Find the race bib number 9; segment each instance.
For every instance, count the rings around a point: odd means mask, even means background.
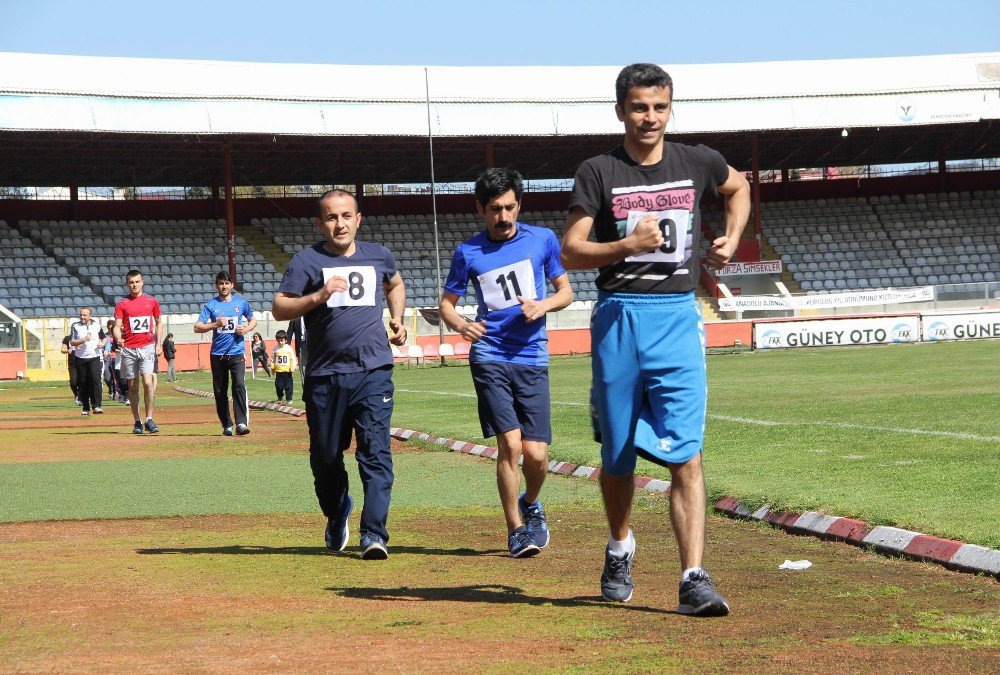
[[[664,238],[663,244],[656,249],[647,253],[626,257],[625,262],[661,262],[679,264],[684,261],[686,242],[692,218],[692,213],[684,208],[653,212],[629,211],[626,226],[626,236],[631,235],[639,222],[651,214],[658,218],[658,226]]]
[[[130,316],[129,319],[130,332],[134,334],[147,333],[151,333],[153,322],[151,316]]]
[[[227,334],[231,334],[235,333],[238,322],[238,317],[218,317],[225,322],[223,326],[217,329],[219,333]]]
[[[530,260],[524,260],[513,264],[491,270],[477,277],[482,293],[484,302],[490,310],[498,310],[520,304],[516,296],[532,300],[537,299],[534,271]]]
[[[325,304],[329,307],[364,306],[374,306],[378,281],[375,268],[371,266],[354,266],[348,267],[324,268],[324,283],[328,282],[331,277],[338,276],[346,280],[348,286],[347,290],[334,293]]]

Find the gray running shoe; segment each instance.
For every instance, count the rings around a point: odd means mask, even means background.
[[[634,559],[634,551],[622,557],[614,555],[606,547],[605,556],[605,562],[601,580],[601,592],[605,600],[616,602],[627,602],[632,599],[633,589],[633,581],[631,575]]]
[[[247,425],[243,424],[237,424],[235,430],[237,435],[246,435],[250,433],[250,429]]]
[[[228,426],[223,429],[223,430],[222,434],[225,436],[230,437],[234,435],[233,427],[229,426]]]
[[[143,435],[143,424],[140,420],[136,420],[133,427],[132,433],[138,435]]]
[[[704,616],[725,616],[731,611],[725,598],[715,591],[713,582],[708,573],[703,570],[697,570],[692,572],[686,581],[682,581],[679,588],[679,598],[678,613],[687,615]]]
[[[147,418],[145,425],[145,429],[149,434],[154,434],[159,432],[159,428],[151,418]]]

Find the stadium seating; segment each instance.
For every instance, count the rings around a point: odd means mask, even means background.
[[[952,193],[882,196],[772,203],[762,204],[762,228],[765,236],[804,291],[811,293],[856,289],[992,282],[997,280],[1000,269],[1000,191],[979,191],[972,193]]]
[[[987,191],[771,202],[762,204],[763,236],[783,261],[786,269],[806,293],[924,285],[963,285],[996,282],[1000,273],[1000,191]],[[227,268],[223,219],[201,220],[21,221],[17,231],[0,219],[0,252],[4,283],[0,288],[0,302],[23,317],[74,316],[81,305],[93,306],[98,316],[110,316],[116,301],[125,293],[124,275],[133,266],[145,272],[146,291],[160,300],[166,313],[195,313],[213,292],[215,272]],[[367,216],[362,237],[386,245],[394,252],[408,287],[408,305],[419,307],[435,307],[439,296],[434,247],[433,218],[429,215]],[[257,308],[268,308],[282,275],[241,236],[236,236],[236,254],[243,294]],[[254,218],[251,223],[289,257],[320,239],[310,218]],[[456,246],[482,229],[481,216],[470,214],[439,214],[438,223],[443,284]],[[561,239],[565,216],[561,211],[522,212],[521,221],[549,228]],[[570,271],[577,301],[594,301],[596,271]],[[721,232],[723,212],[710,208],[703,211],[706,230]],[[703,236],[700,255],[703,259],[711,240]],[[475,301],[471,294],[461,301],[467,305]]]
[[[207,297],[214,293],[214,276],[218,271],[228,269],[224,242],[225,220],[214,220],[122,221],[27,221],[22,227],[41,251],[92,290],[92,302],[100,315],[110,314],[115,304],[125,293],[124,276],[131,267],[144,272],[145,292],[158,298],[165,313],[197,313]],[[242,280],[241,294],[257,307],[269,305],[281,275],[241,238],[236,237],[236,253]],[[74,302],[53,308],[60,313],[73,313]]]
[[[32,241],[0,219],[0,257],[3,261],[3,283],[0,287],[0,303],[21,317],[28,318],[55,316],[75,316],[80,306],[93,306],[98,315],[108,315],[103,310],[106,302]]]

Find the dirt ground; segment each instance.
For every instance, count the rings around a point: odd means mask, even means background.
[[[131,411],[128,407],[115,403],[105,407],[104,415],[80,416],[80,409],[70,404],[57,409],[0,411],[0,463],[76,461],[88,460],[225,455],[232,454],[234,445],[238,443],[242,453],[268,454],[272,452],[287,453],[290,448],[308,453],[308,433],[305,418],[269,411],[251,411],[251,435],[239,439],[220,436],[221,427],[215,416],[214,404],[210,400],[165,391],[162,396],[178,398],[171,405],[157,408],[155,415],[161,431],[156,437],[133,435]],[[413,452],[414,446],[392,439],[392,452]],[[35,442],[40,431],[46,431],[44,442]]]
[[[548,508],[553,544],[535,559],[512,560],[497,548],[498,513],[481,508],[420,510],[393,509],[389,560],[361,561],[356,546],[335,557],[322,547],[322,519],[311,515],[226,516],[0,524],[0,671],[436,671],[589,670],[627,672],[999,672],[1000,664],[1000,586],[995,579],[952,572],[933,565],[888,558],[842,544],[790,535],[759,524],[710,517],[706,564],[734,609],[729,618],[697,619],[676,615],[678,562],[665,499],[650,496],[637,503],[634,527],[638,541],[635,598],[628,604],[606,604],[599,597],[599,576],[606,530],[599,510]],[[32,413],[38,424],[26,425],[0,415],[0,463],[102,459],[232,452],[234,440],[259,444],[260,451],[306,445],[305,421],[275,413],[254,414],[252,435],[240,440],[219,438],[213,408],[195,399],[157,412],[162,435],[132,437],[128,411],[117,407],[101,418],[72,419],[73,410]],[[783,560],[809,559],[814,567],[803,571],[777,570]],[[401,444],[399,451],[424,452]]]
[[[448,511],[394,513],[390,560],[383,562],[362,561],[353,547],[339,557],[327,554],[321,543],[321,524],[313,516],[206,517],[116,521],[0,524],[0,557],[5,571],[0,589],[0,670],[64,670],[507,671],[532,663],[532,669],[674,670],[801,672],[870,671],[907,672],[995,672],[1000,665],[996,610],[1000,596],[995,580],[954,573],[934,566],[884,558],[848,546],[793,536],[748,523],[712,518],[707,552],[711,569],[734,614],[722,619],[694,619],[676,615],[676,554],[662,504],[647,503],[634,522],[639,542],[633,602],[619,606],[601,602],[598,592],[603,532],[600,512],[576,511],[554,514],[552,546],[535,559],[511,560],[496,548],[496,516]],[[787,557],[811,559],[815,566],[803,572],[779,571],[776,566]]]

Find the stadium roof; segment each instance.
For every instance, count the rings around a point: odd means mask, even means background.
[[[237,183],[271,184],[427,181],[425,69],[421,67],[310,65],[188,61],[0,53],[0,153],[16,160],[0,166],[0,184],[160,185],[209,183],[218,176],[222,143],[232,144]],[[759,134],[762,168],[849,165],[1000,156],[1000,52],[930,57],[665,66],[676,84],[671,139],[712,144],[736,167],[749,168],[751,132]],[[532,178],[568,177],[583,158],[610,148],[622,132],[613,110],[613,83],[619,67],[432,67],[427,70],[439,181],[472,179],[485,165],[490,143],[495,164],[516,166]]]

